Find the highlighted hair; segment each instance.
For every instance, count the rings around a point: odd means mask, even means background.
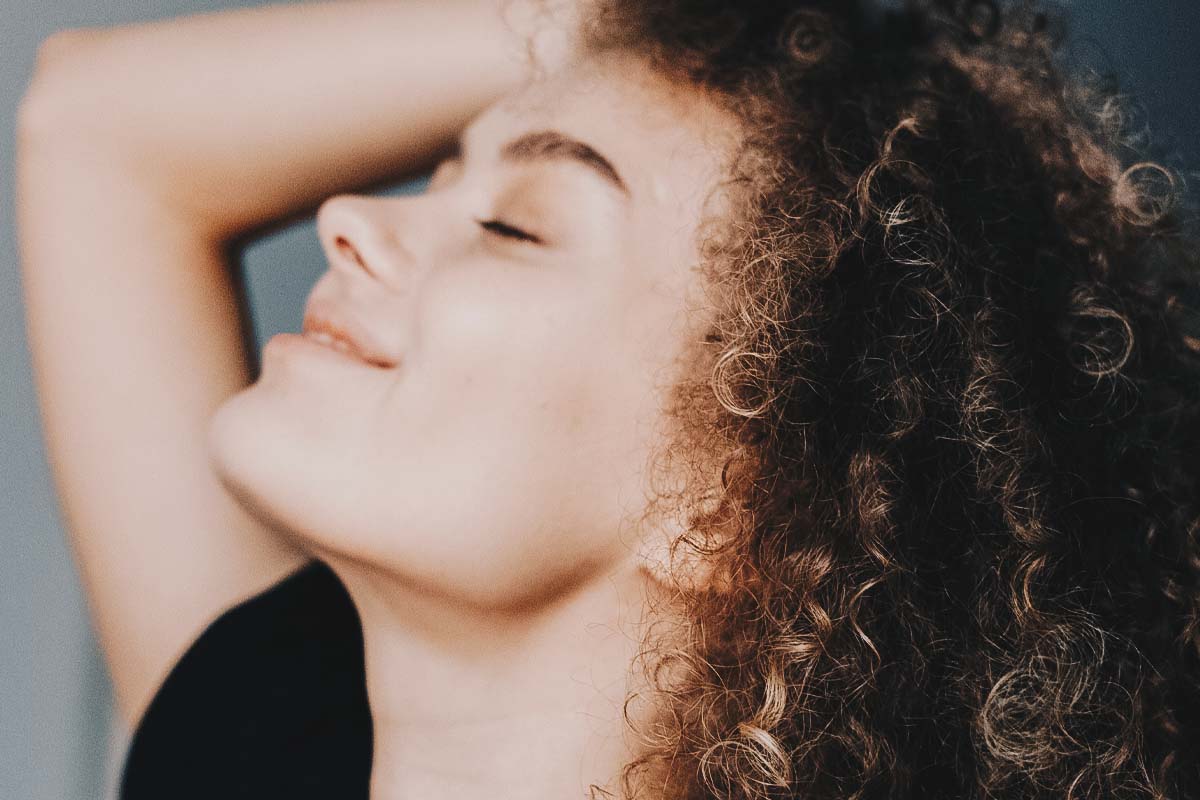
[[[717,319],[673,396],[674,436],[658,460],[665,474],[687,473],[687,491],[660,498],[687,525],[676,545],[681,565],[702,557],[714,579],[693,586],[680,569],[678,596],[639,660],[655,690],[653,722],[638,729],[645,753],[621,775],[624,795],[660,798],[1179,798],[1200,796],[1200,259],[1181,174],[1142,155],[1122,97],[1107,77],[1071,70],[1062,53],[1065,16],[1032,3],[918,0],[881,7],[860,1],[599,0],[582,28],[590,50],[636,53],[664,76],[710,95],[744,122],[744,146],[728,180],[744,200],[737,213],[706,227],[705,268]]]

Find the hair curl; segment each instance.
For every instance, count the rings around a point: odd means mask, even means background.
[[[683,624],[642,652],[662,709],[641,731],[646,750],[621,776],[624,793],[669,798],[1186,798],[1200,796],[1200,323],[1200,261],[1180,173],[1140,156],[1112,78],[1069,72],[1062,56],[1066,14],[1029,3],[911,0],[901,8],[848,0],[599,0],[581,29],[589,53],[636,53],[662,75],[710,94],[745,123],[746,137],[729,184],[744,188],[743,212],[705,243],[706,272],[719,313],[692,372],[672,397],[679,430],[667,459],[697,463],[681,502],[690,524],[675,546],[703,556],[715,578],[700,586],[679,582]],[[721,467],[718,494],[700,463],[699,453],[713,454]]]

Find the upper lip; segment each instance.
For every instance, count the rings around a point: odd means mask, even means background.
[[[358,358],[376,367],[387,368],[396,366],[398,362],[398,355],[392,352],[364,325],[352,316],[329,304],[315,304],[305,311],[302,329],[302,333],[324,332],[346,343]]]

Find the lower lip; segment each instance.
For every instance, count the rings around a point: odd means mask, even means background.
[[[345,364],[350,364],[377,370],[382,370],[388,368],[368,363],[345,351],[321,343],[301,334],[289,333],[280,333],[271,337],[264,346],[263,351],[265,356],[268,352],[278,351],[282,353],[302,353],[328,359]]]

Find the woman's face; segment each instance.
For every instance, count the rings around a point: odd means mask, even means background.
[[[383,368],[285,334],[266,344],[260,378],[220,407],[210,429],[210,448],[220,478],[256,515],[294,534],[317,552],[368,564],[425,591],[488,608],[525,606],[638,559],[648,538],[669,536],[634,524],[647,502],[647,461],[662,435],[662,405],[687,345],[702,335],[705,321],[697,263],[697,224],[721,196],[712,194],[725,164],[733,124],[698,94],[657,81],[638,62],[614,57],[573,67],[538,81],[483,112],[465,132],[461,156],[441,163],[424,195],[407,197],[337,196],[322,204],[317,225],[330,267],[310,291],[306,323],[323,318],[396,365]]]

